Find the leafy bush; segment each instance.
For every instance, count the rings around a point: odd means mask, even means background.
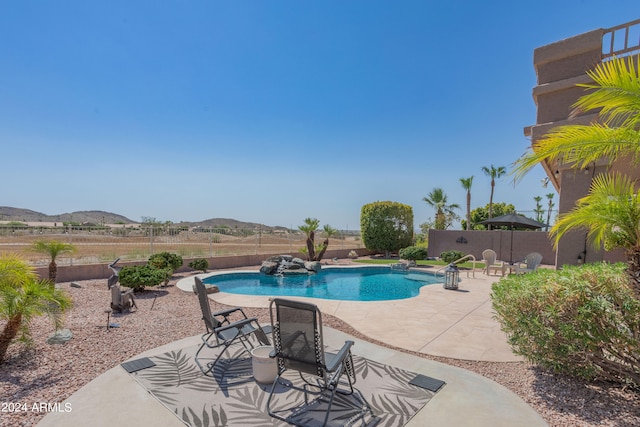
[[[179,268],[183,265],[183,260],[181,256],[173,253],[165,252],[160,252],[162,253],[153,254],[149,259],[148,263],[156,268],[161,269],[170,268],[173,272]]]
[[[378,251],[384,251],[387,258],[391,252],[396,251],[411,244],[413,239],[413,212],[411,206],[389,201],[370,203],[362,206],[360,224],[362,241],[367,249]]]
[[[427,256],[427,248],[422,246],[411,246],[404,248],[400,249],[399,254],[400,258],[402,259],[416,261],[425,259]]]
[[[173,271],[169,268],[160,269],[149,264],[141,266],[124,266],[119,273],[119,279],[122,286],[133,288],[135,292],[142,290],[146,287],[153,287],[169,280]]]
[[[190,262],[188,265],[192,269],[201,271],[206,274],[208,267],[209,269],[209,264],[207,259],[201,259],[203,258],[199,259],[196,259]]]
[[[512,275],[493,285],[492,292],[493,307],[515,353],[524,356],[530,361],[548,369],[586,379],[599,379],[640,386],[640,301],[635,299],[625,276],[623,264],[611,265],[603,263],[578,266],[566,266],[559,271],[541,269],[536,274]]]
[[[447,263],[451,263],[465,256],[466,255],[462,252],[457,250],[451,250],[443,252],[440,255],[441,260]]]

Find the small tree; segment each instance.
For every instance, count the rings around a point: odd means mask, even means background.
[[[470,221],[471,215],[470,213],[471,209],[471,189],[473,181],[474,176],[467,178],[460,178],[460,182],[463,187],[466,191],[466,220],[467,222],[466,226],[466,230],[471,230],[471,219]]]
[[[76,247],[71,244],[53,240],[52,241],[38,240],[33,244],[32,249],[33,251],[46,254],[50,256],[51,261],[49,265],[49,279],[52,283],[56,283],[57,271],[57,267],[56,260],[59,255],[66,253],[73,253],[76,251]]]
[[[136,291],[144,290],[145,287],[153,287],[169,280],[171,276],[171,268],[159,269],[149,264],[145,265],[124,266],[119,273],[119,281],[122,286],[129,287]]]
[[[323,226],[323,234],[325,235],[325,239],[320,246],[316,256],[316,261],[321,261],[326,251],[329,244],[329,238],[337,234],[338,230],[333,228],[328,224]]]
[[[155,267],[160,269],[169,268],[173,271],[175,271],[183,265],[183,258],[179,255],[173,253],[165,252],[161,252],[150,256],[148,263]]]
[[[479,207],[471,211],[471,222],[473,225],[473,229],[478,230],[484,230],[488,228],[484,225],[479,223],[488,219],[489,219],[489,204],[484,207]],[[501,216],[507,214],[516,212],[515,206],[511,204],[501,203],[494,203],[492,207],[493,209],[494,217]],[[494,226],[493,228],[498,229],[502,228],[504,229],[508,229],[508,227],[498,227]],[[466,221],[462,219],[462,225],[464,229]]]
[[[534,212],[536,215],[536,219],[539,223],[543,221],[544,209],[541,203],[543,197],[539,196],[535,196],[534,199],[536,203],[536,208],[535,206]]]
[[[380,201],[364,205],[361,210],[361,223],[360,221],[362,239],[364,244],[367,249],[379,251],[383,251],[388,259],[391,251],[396,251],[411,244],[413,240],[413,214],[412,207],[400,203],[388,201]]]
[[[548,200],[548,207],[546,225],[545,230],[548,231],[551,219],[551,215],[553,208],[555,205],[553,201],[554,193],[547,193],[546,196]]]
[[[209,263],[207,259],[201,258],[200,259],[196,259],[189,262],[188,266],[193,269],[196,270],[203,271],[201,272],[206,273],[208,268],[209,268]]]
[[[20,333],[21,339],[28,344],[31,344],[30,325],[33,318],[45,314],[49,316],[58,330],[62,327],[63,314],[72,304],[71,298],[62,290],[56,288],[48,281],[37,280],[37,276],[31,267],[15,255],[5,255],[0,258],[0,319],[6,322],[0,334],[0,364],[4,359],[9,346]]]
[[[493,201],[495,184],[495,180],[500,178],[507,172],[504,166],[495,167],[493,164],[489,167],[485,166],[482,167],[482,171],[489,177],[491,178],[491,189],[489,205],[489,210],[488,219],[492,218],[500,215],[494,215],[493,208]],[[491,229],[491,227],[488,228]]]
[[[444,230],[448,228],[453,221],[457,219],[457,216],[453,210],[461,208],[458,204],[448,204],[448,199],[442,188],[434,188],[427,196],[422,199],[436,210],[435,217],[435,230]]]
[[[423,246],[411,246],[400,249],[399,253],[399,257],[406,260],[413,261],[424,260],[427,256],[427,248]]]
[[[298,227],[300,231],[304,232],[306,236],[306,253],[309,261],[315,260],[315,233],[319,226],[319,219],[307,217],[304,221],[305,224]]]

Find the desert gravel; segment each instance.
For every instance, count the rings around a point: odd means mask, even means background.
[[[32,325],[34,347],[29,349],[21,344],[11,344],[7,360],[0,368],[0,409],[0,426],[34,426],[47,413],[31,410],[41,404],[61,403],[81,387],[118,364],[142,352],[176,340],[202,333],[203,326],[198,304],[193,294],[184,292],[173,286],[175,280],[166,288],[150,289],[136,295],[138,310],[132,313],[111,315],[110,322],[120,324],[119,328],[107,330],[107,315],[110,299],[105,280],[77,281],[81,288],[72,287],[69,283],[58,284],[73,296],[74,306],[67,315],[65,325],[74,334],[73,339],[63,345],[48,345],[45,341],[53,331],[47,318],[37,318]],[[640,392],[604,384],[586,383],[540,370],[526,363],[501,363],[465,361],[412,353],[416,355],[473,371],[501,384],[519,396],[538,412],[550,426],[640,426]],[[337,318],[327,315],[323,317],[326,325],[372,342]],[[247,308],[246,313],[268,324],[268,310]],[[10,412],[10,403],[30,409],[24,412]],[[212,301],[212,310],[218,310],[226,307]]]

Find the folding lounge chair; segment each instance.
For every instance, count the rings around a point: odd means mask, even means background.
[[[274,350],[269,356],[277,358],[278,372],[271,389],[267,403],[267,410],[270,416],[291,423],[296,421],[279,414],[291,413],[291,416],[299,416],[309,404],[308,395],[312,395],[327,405],[323,426],[327,424],[336,392],[345,395],[354,395],[355,373],[350,349],[354,342],[348,340],[337,353],[326,353],[323,342],[321,313],[315,305],[297,301],[275,298],[270,305]],[[304,393],[304,405],[286,409],[278,405],[277,415],[271,407],[271,402],[278,384]],[[358,392],[357,404],[353,403],[348,416],[349,420],[356,420],[371,412],[370,407]],[[287,370],[298,372],[305,385],[301,388],[282,378]],[[302,375],[312,376],[313,382]],[[344,376],[346,380],[340,380]]]
[[[540,264],[542,260],[542,255],[536,252],[534,252],[527,255],[523,261],[523,262],[516,265],[516,274],[530,273],[536,270]]]
[[[120,285],[115,284],[111,286],[111,295],[112,299],[111,304],[111,310],[118,312],[122,312],[125,310],[129,310],[133,307],[137,308],[133,294],[133,289],[129,289],[123,292]]]
[[[195,277],[196,288],[204,322],[207,330],[202,336],[202,343],[195,355],[195,361],[205,375],[211,374],[213,377],[213,369],[227,349],[233,344],[239,342],[244,346],[244,351],[249,352],[256,347],[250,337],[254,336],[260,345],[271,345],[267,336],[271,331],[271,326],[261,327],[256,318],[248,318],[241,308],[237,307],[212,313],[210,307],[206,289],[201,279]],[[217,348],[222,347],[222,349],[214,360],[203,366],[200,362],[198,356],[205,347],[210,348]],[[242,319],[235,321],[230,321],[233,313]]]
[[[490,275],[490,270],[500,271],[504,275],[504,261],[497,261],[497,256],[496,252],[491,249],[487,249],[482,252],[482,257],[485,263],[485,271],[484,269],[485,274]]]

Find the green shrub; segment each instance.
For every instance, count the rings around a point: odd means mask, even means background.
[[[179,268],[183,265],[183,260],[181,256],[173,253],[165,252],[160,252],[162,253],[153,254],[149,259],[148,263],[156,268],[161,269],[170,268],[173,272]]]
[[[416,261],[425,259],[427,256],[427,248],[423,246],[411,246],[404,248],[400,249],[399,254],[400,258],[402,259]]]
[[[207,259],[201,259],[203,258],[199,259],[196,259],[190,262],[188,265],[192,269],[201,271],[206,274],[208,267],[209,269],[209,264]]]
[[[172,270],[168,268],[159,269],[149,264],[141,266],[125,266],[119,273],[119,281],[122,286],[133,288],[135,292],[142,290],[146,287],[154,287],[164,282],[166,283],[171,278]]]
[[[443,252],[440,255],[441,260],[447,263],[451,263],[465,256],[466,255],[462,252],[457,250],[451,250]]]
[[[629,288],[623,264],[611,265],[604,263],[597,263],[580,266],[566,266],[560,271],[541,269],[534,274],[512,275],[494,284],[492,290],[493,307],[515,353],[523,356],[530,361],[548,369],[586,379],[599,379],[640,386],[640,302]]]

